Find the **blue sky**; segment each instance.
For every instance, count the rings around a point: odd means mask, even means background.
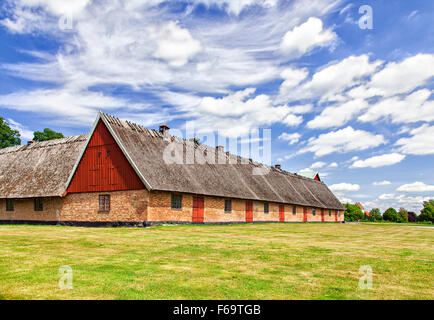
[[[434,52],[434,1],[373,1],[305,0],[293,1],[259,0],[148,1],[32,0],[2,1],[0,16],[0,114],[22,133],[23,141],[30,139],[33,131],[49,127],[69,135],[88,132],[99,110],[154,128],[163,123],[182,129],[187,121],[202,133],[218,131],[230,137],[245,137],[256,130],[271,128],[271,163],[279,162],[286,171],[295,172],[306,169],[318,170],[323,179],[342,201],[360,201],[368,208],[379,207],[383,210],[390,206],[419,210],[423,200],[434,197],[434,104],[433,100]],[[361,29],[359,8],[364,4],[372,7],[373,29]]]

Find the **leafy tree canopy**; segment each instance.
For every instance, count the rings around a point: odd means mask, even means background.
[[[364,215],[362,211],[358,205],[352,204],[347,203],[343,205],[347,208],[346,209],[344,213],[345,217],[345,221],[355,221],[362,220],[364,217]]]
[[[64,136],[62,133],[56,132],[55,131],[48,128],[46,128],[42,131],[44,132],[36,131],[34,132],[34,136],[33,140],[38,141],[44,141],[62,138],[64,138]]]
[[[389,208],[384,212],[383,217],[383,218],[385,221],[398,222],[402,222],[401,217],[398,213],[394,208]]]
[[[406,209],[402,208],[400,208],[398,213],[403,223],[404,222],[408,222],[409,218],[408,220],[408,211]]]
[[[12,146],[21,144],[20,133],[16,130],[11,129],[9,124],[7,123],[3,117],[0,117],[0,148],[4,148]]]
[[[379,208],[375,208],[370,211],[370,216],[374,218],[375,221],[380,221],[382,220],[382,216],[380,211]]]
[[[418,221],[432,221],[430,222],[434,223],[434,199],[430,199],[429,201],[424,201],[423,204],[424,208],[422,209],[420,214],[418,217]]]

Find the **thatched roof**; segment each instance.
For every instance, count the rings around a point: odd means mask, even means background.
[[[212,147],[158,132],[101,113],[101,117],[142,180],[149,189],[155,190],[190,193],[195,194],[293,204],[320,208],[345,210],[340,202],[323,182],[318,181],[287,172],[283,170],[256,163],[250,160],[219,151]],[[184,154],[190,154],[187,150],[195,150],[194,155],[201,157],[215,155],[225,159],[223,165],[215,162],[200,164],[195,161],[190,161],[197,164],[187,164],[185,155],[181,164],[166,163],[163,158],[165,151],[172,149],[184,151]],[[257,168],[262,169],[266,174],[257,174]]]
[[[61,196],[66,188],[66,184],[76,161],[87,140],[88,134],[41,142],[35,142],[31,144],[11,147],[0,149],[0,198],[19,198]]]

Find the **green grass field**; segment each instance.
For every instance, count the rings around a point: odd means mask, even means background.
[[[255,224],[250,225],[200,226],[161,226],[144,229],[128,228],[87,228],[52,226],[0,226],[0,299],[434,299],[434,228],[424,228],[387,224]],[[371,265],[373,272],[373,289],[359,289],[359,268],[363,265]],[[58,283],[61,276],[57,270],[66,264],[73,269],[73,290],[60,289]]]

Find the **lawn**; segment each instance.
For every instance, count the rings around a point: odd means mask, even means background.
[[[407,227],[391,224],[249,224],[243,225],[208,226],[198,225],[162,226],[143,229],[135,228],[88,228],[53,226],[0,226],[0,299],[434,299],[434,228]],[[370,265],[373,272],[373,289],[359,289],[359,266]],[[57,270],[64,265],[71,266],[73,273],[73,289],[60,289],[58,284],[60,276]]]

